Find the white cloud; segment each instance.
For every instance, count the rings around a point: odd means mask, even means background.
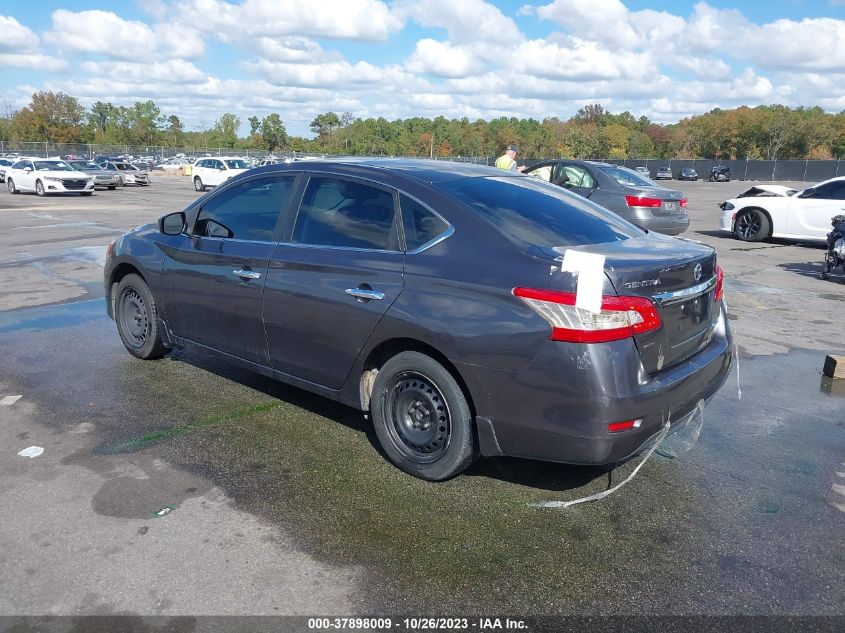
[[[448,42],[440,42],[426,38],[417,42],[414,52],[407,61],[406,67],[410,72],[425,73],[441,77],[463,77],[481,72],[485,65],[469,47],[454,46]]]
[[[344,58],[337,53],[325,51],[315,40],[303,37],[291,36],[278,38],[262,37],[253,42],[252,46],[258,53],[263,58],[278,62],[312,64],[327,61],[340,61]]]
[[[0,50],[19,51],[26,51],[34,49],[38,46],[39,40],[37,35],[27,27],[21,24],[13,17],[0,15],[0,34],[2,34],[2,38],[0,38]]]
[[[37,53],[0,53],[0,67],[10,67],[30,69],[38,71],[51,72],[56,72],[66,70],[69,65],[65,60]]]
[[[613,53],[593,41],[587,41],[574,37],[569,39],[567,46],[540,40],[531,40],[520,45],[509,59],[515,68],[521,68],[528,74],[541,78],[574,80],[578,79],[586,81],[633,78],[642,78],[656,73],[657,69],[648,54],[632,53],[627,52]]]
[[[223,0],[190,0],[182,4],[176,4],[180,9],[181,21],[189,23],[205,31],[214,33],[222,39],[232,41],[245,37],[299,35],[330,38],[369,41],[385,41],[391,33],[401,30],[402,21],[394,15],[385,3],[379,0],[288,0],[282,5],[276,0],[246,0],[240,4],[232,4]]]
[[[80,64],[84,70],[96,76],[106,76],[118,80],[130,80],[139,82],[160,81],[166,83],[193,84],[204,83],[207,79],[207,75],[193,64],[181,59],[174,59],[161,62],[138,62],[116,61],[103,62],[87,61]]]
[[[447,31],[449,42],[460,43],[476,41],[484,43],[494,55],[498,46],[520,41],[524,38],[513,20],[507,17],[495,6],[483,0],[398,0],[394,5],[395,14],[405,19],[411,18],[425,27],[443,28]]]
[[[100,54],[119,59],[149,58],[152,54],[174,57],[188,57],[201,55],[204,47],[202,40],[194,29],[167,24],[150,27],[146,22],[125,20],[111,11],[90,10],[74,13],[60,8],[52,14],[52,29],[45,34],[45,39],[62,50]]]
[[[323,87],[335,89],[368,86],[387,87],[410,80],[418,81],[399,66],[380,67],[366,62],[349,63],[345,60],[306,64],[281,63],[260,59],[241,64],[244,69],[260,78],[278,86]]]

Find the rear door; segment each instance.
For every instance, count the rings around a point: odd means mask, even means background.
[[[207,200],[199,210],[188,234],[178,236],[166,247],[163,280],[170,317],[175,319],[171,326],[179,337],[252,361],[267,364],[266,345],[261,317],[261,302],[269,258],[276,244],[278,220],[293,187],[295,175],[271,175],[250,179],[227,188]]]
[[[341,388],[361,350],[379,321],[403,289],[404,254],[400,248],[399,225],[395,192],[376,184],[332,175],[314,174],[308,178],[296,216],[287,238],[275,248],[271,256],[264,294],[263,315],[270,361],[275,369],[304,380],[334,389]]]
[[[831,228],[831,218],[845,212],[845,180],[829,182],[816,187],[810,198],[790,198],[787,216],[787,230],[788,234],[824,239]]]
[[[580,165],[565,162],[561,162],[556,165],[554,173],[552,177],[552,183],[561,186],[586,198],[591,198],[595,192],[597,183],[593,174],[586,168]]]

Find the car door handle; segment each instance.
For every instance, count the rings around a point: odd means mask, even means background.
[[[376,291],[371,289],[355,288],[347,288],[345,292],[350,295],[359,299],[366,300],[383,300],[385,296],[383,292]]]
[[[239,269],[234,271],[233,270],[233,274],[245,280],[252,279],[258,279],[261,277],[261,273],[250,270]]]

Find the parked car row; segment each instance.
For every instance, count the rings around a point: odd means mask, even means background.
[[[0,163],[0,173],[8,191],[13,194],[21,192],[34,192],[40,196],[58,193],[78,193],[85,196],[91,195],[96,188],[112,190],[129,184],[148,185],[150,181],[148,173],[129,163],[105,161],[99,164],[93,161],[81,160],[65,160],[57,158],[35,158],[23,157],[9,165]]]

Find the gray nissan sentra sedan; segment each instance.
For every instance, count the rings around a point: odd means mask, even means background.
[[[107,309],[128,352],[141,359],[161,358],[172,348],[193,345],[269,376],[368,412],[388,459],[401,469],[423,479],[444,480],[466,469],[479,455],[506,455],[579,464],[609,464],[635,455],[671,421],[673,430],[722,386],[732,362],[731,334],[722,300],[723,278],[712,247],[644,231],[601,207],[563,189],[517,173],[464,164],[416,160],[376,159],[270,165],[245,172],[178,212],[131,231],[109,246],[105,270]],[[563,261],[569,251],[605,256],[603,268],[562,273]],[[596,304],[590,310],[574,306],[579,296],[592,275]]]

